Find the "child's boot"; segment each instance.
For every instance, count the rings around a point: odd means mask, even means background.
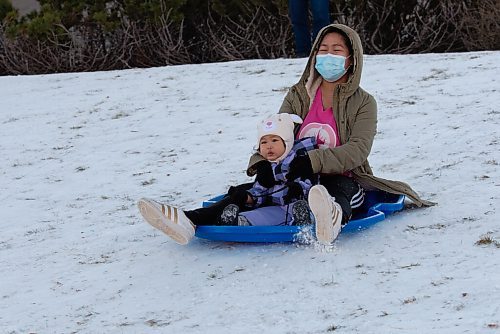
[[[312,223],[311,216],[311,211],[309,207],[307,202],[304,200],[299,200],[295,202],[294,201],[292,209],[293,225],[303,225],[310,224]]]
[[[238,225],[238,215],[240,211],[238,206],[234,204],[228,204],[224,209],[220,217],[219,216],[219,221],[220,225],[229,226],[233,226]]]

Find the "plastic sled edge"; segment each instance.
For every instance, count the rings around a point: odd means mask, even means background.
[[[259,243],[294,242],[304,226],[292,226],[201,226],[197,227],[195,237],[217,241]],[[366,229],[375,224],[384,220],[386,216],[403,209],[405,196],[392,194],[380,191],[367,191],[365,195],[365,202],[358,212],[342,229],[341,234],[355,232]],[[223,194],[202,202],[203,207],[209,206],[224,197]]]

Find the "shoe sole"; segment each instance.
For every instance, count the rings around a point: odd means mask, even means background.
[[[191,240],[184,235],[189,234],[187,230],[181,225],[177,224],[170,220],[152,203],[145,199],[141,199],[138,203],[138,207],[141,214],[148,223],[155,228],[161,231],[167,235],[180,245],[185,245]]]
[[[337,209],[331,201],[329,193],[327,191],[325,187],[313,187],[310,191],[308,198],[310,208],[315,218],[316,223],[315,227],[317,240],[322,243],[329,245],[333,243],[340,231],[341,212]]]

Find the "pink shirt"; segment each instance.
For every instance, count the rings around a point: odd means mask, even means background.
[[[333,113],[333,109],[329,108],[325,110],[323,109],[321,89],[318,89],[309,112],[299,130],[297,139],[301,139],[307,137],[312,137],[316,138],[318,145],[320,149],[327,148],[333,148],[340,145],[337,127]]]
[[[323,109],[321,89],[318,89],[309,112],[299,130],[297,139],[301,139],[305,137],[312,137],[316,138],[319,149],[332,148],[340,146],[340,142],[336,123],[332,108]],[[349,177],[353,177],[349,170],[342,174]]]

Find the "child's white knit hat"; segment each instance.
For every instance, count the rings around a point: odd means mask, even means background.
[[[278,162],[285,158],[293,147],[294,139],[294,129],[295,123],[300,124],[303,122],[301,118],[298,115],[285,113],[279,113],[268,117],[259,123],[257,127],[258,129],[258,136],[257,147],[259,147],[260,141],[263,136],[268,135],[276,135],[282,138],[285,144],[285,151],[282,156],[272,162]]]

